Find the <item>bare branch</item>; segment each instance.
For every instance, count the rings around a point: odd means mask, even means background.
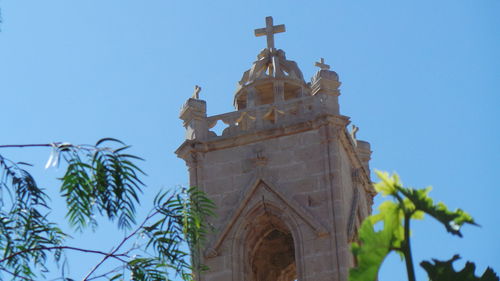
[[[8,273],[15,277],[20,278],[24,280],[27,280],[32,281],[34,280],[23,276],[21,276],[10,271],[4,268],[0,268],[0,270]]]
[[[95,280],[101,278],[106,277],[111,274],[119,271],[124,269],[125,267],[125,265],[121,266],[119,266],[115,268],[114,269],[100,275],[92,277],[87,279],[87,281]]]
[[[52,144],[23,144],[21,145],[0,145],[0,148],[15,148],[32,147],[52,147]]]
[[[107,255],[97,264],[92,269],[82,280],[83,281],[88,281],[91,275],[105,262],[108,258],[113,256],[130,238],[137,234],[138,231],[142,229],[146,222],[154,216],[160,212],[156,211],[154,212],[153,212],[145,218],[143,222],[130,234],[123,239],[116,248],[116,249],[112,250],[112,252]]]
[[[115,254],[115,252],[111,253],[107,253],[100,251],[85,249],[75,247],[67,246],[54,246],[52,247],[39,247],[27,249],[12,254],[0,260],[0,264],[1,263],[21,254],[35,251],[52,250],[71,250],[83,252],[87,253],[91,253],[103,255],[114,258],[122,262],[127,262],[121,258],[119,257],[125,257],[128,255],[122,254]]]

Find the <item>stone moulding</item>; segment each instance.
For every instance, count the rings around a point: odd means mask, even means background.
[[[355,149],[355,146],[349,134],[345,128],[339,138],[344,149],[348,152],[348,156],[352,163],[356,163],[355,166],[357,166],[356,174],[356,178],[362,186],[367,193],[371,195],[371,200],[373,200],[373,197],[377,194],[373,188],[372,183],[370,179],[369,172],[360,159],[358,154]]]
[[[227,224],[223,227],[221,232],[216,237],[210,247],[208,247],[204,255],[208,258],[217,256],[220,247],[238,220],[240,220],[243,213],[249,204],[251,200],[259,188],[265,188],[266,193],[270,194],[279,202],[289,209],[291,213],[308,225],[315,234],[319,237],[326,236],[329,232],[325,227],[299,205],[285,196],[273,185],[268,181],[261,178],[258,178],[246,189],[238,208],[234,210]]]
[[[360,195],[359,194],[359,190],[355,187],[351,206],[347,227],[347,236],[350,242],[354,241],[355,235],[356,221],[356,217],[358,210],[358,203]]]

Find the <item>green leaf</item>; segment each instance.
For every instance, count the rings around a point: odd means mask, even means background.
[[[464,268],[460,271],[456,271],[453,267],[453,263],[460,258],[457,254],[449,260],[445,261],[440,261],[433,258],[433,263],[428,261],[424,261],[419,264],[426,270],[426,271],[431,281],[498,281],[500,280],[496,273],[492,269],[488,267],[485,271],[481,277],[475,277],[475,264],[471,262],[467,262]]]
[[[434,204],[432,199],[427,195],[431,189],[430,187],[423,189],[415,189],[399,187],[398,190],[413,204],[409,211],[420,211],[430,215],[443,224],[448,232],[454,235],[462,236],[460,229],[463,224],[468,224],[477,225],[469,214],[460,209],[453,211],[449,210],[445,204],[441,202]],[[408,209],[409,204],[405,207]]]
[[[401,186],[401,184],[398,175],[394,173],[391,177],[387,172],[375,171],[376,175],[378,176],[381,181],[375,184],[374,187],[377,192],[382,194],[384,196],[392,195],[396,193],[397,191],[397,186]]]
[[[396,203],[390,201],[386,201],[379,207],[380,213],[366,219],[362,224],[359,230],[359,237],[360,243],[352,243],[352,251],[357,261],[357,266],[350,270],[349,281],[371,281],[376,280],[379,268],[386,257],[393,249],[400,247],[404,236],[402,224],[402,213],[399,207]],[[383,221],[383,228],[379,231],[375,231],[374,225]]]
[[[66,173],[62,179],[61,193],[66,199],[68,210],[68,218],[71,225],[81,231],[89,225],[95,226],[97,224],[94,217],[96,213],[103,215],[113,221],[117,219],[119,229],[129,229],[135,223],[136,205],[140,203],[138,194],[142,192],[143,183],[138,176],[144,174],[138,166],[131,162],[131,159],[140,160],[140,158],[129,154],[123,154],[129,147],[119,140],[111,138],[105,138],[98,141],[95,147],[85,150],[74,148],[65,153],[65,159],[69,165]],[[106,142],[124,145],[116,149],[99,146]]]
[[[123,277],[123,274],[119,273],[120,274],[117,274],[113,276],[109,279],[109,281],[118,280]]]
[[[118,143],[122,145],[126,145],[123,142],[115,138],[111,138],[110,137],[106,138],[103,138],[97,141],[95,146],[97,147],[101,144],[105,142],[114,142]]]

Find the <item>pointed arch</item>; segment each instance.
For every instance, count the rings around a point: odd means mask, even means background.
[[[263,199],[254,203],[249,210],[234,228],[234,234],[231,249],[232,254],[233,280],[250,281],[260,280],[264,277],[271,278],[282,281],[288,281],[297,279],[302,280],[301,276],[304,276],[303,251],[303,236],[298,222],[295,217],[278,202]]]
[[[259,194],[264,195],[273,201],[280,205],[280,209],[285,209],[310,227],[313,232],[319,237],[327,235],[328,232],[324,226],[299,205],[292,200],[288,199],[285,195],[278,191],[278,189],[268,181],[258,177],[251,185],[246,188],[242,197],[238,208],[233,211],[227,224],[224,226],[208,248],[205,256],[209,257],[218,255],[219,249],[229,233],[241,218],[244,213],[249,209],[249,205],[258,198]]]

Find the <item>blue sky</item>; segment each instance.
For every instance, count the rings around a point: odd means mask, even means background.
[[[498,215],[500,160],[500,0],[346,1],[185,1],[73,0],[2,0],[0,4],[2,19],[0,37],[0,143],[7,144],[55,142],[92,143],[105,136],[115,137],[133,145],[133,152],[148,160],[142,165],[148,174],[145,204],[160,188],[187,185],[186,165],[172,153],[182,143],[184,130],[178,116],[180,107],[191,94],[195,83],[202,86],[201,98],[207,100],[209,115],[232,111],[232,99],[236,84],[265,44],[265,37],[253,37],[253,30],[264,26],[264,16],[273,15],[275,24],[286,24],[287,33],[276,35],[276,46],[285,50],[288,58],[296,61],[307,79],[315,73],[314,62],[323,57],[341,77],[340,110],[361,128],[357,137],[371,142],[373,153],[371,168],[399,172],[405,184],[417,187],[434,186],[431,195],[453,208],[460,207],[472,214],[481,227],[465,227],[462,240],[449,236],[444,229],[430,219],[415,224],[413,242],[416,261],[433,257],[447,259],[457,252],[465,259],[476,261],[481,272],[489,265],[500,271],[500,220]],[[42,169],[51,151],[22,149],[0,151],[10,158],[35,164],[33,171],[43,186],[57,194],[57,178],[63,171]],[[114,235],[110,227],[104,226],[99,233],[77,236],[75,243],[94,248],[109,248]],[[397,256],[391,256],[382,267],[380,281],[404,280],[404,269]],[[77,279],[95,263],[95,257],[78,255],[70,269]],[[54,198],[54,217],[63,220],[62,202]],[[426,280],[420,270],[418,280]]]

